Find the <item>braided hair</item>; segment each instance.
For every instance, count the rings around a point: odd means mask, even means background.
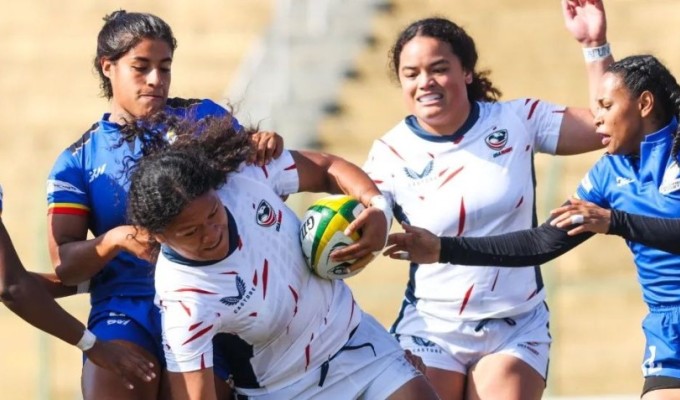
[[[674,117],[680,120],[680,86],[673,75],[658,59],[651,55],[633,55],[613,63],[607,68],[607,72],[615,74],[620,78],[633,97],[639,97],[643,92],[648,91],[652,94],[655,100],[655,106],[653,112],[656,119],[663,125],[667,125]],[[676,130],[672,147],[672,157],[677,158],[680,151],[680,133]]]

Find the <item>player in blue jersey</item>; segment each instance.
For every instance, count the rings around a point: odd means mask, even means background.
[[[199,120],[207,116],[223,116],[228,114],[227,110],[210,100],[168,99],[172,64],[176,41],[171,29],[162,19],[150,14],[125,12],[121,10],[108,15],[98,35],[94,65],[100,77],[103,94],[110,102],[110,110],[57,158],[48,179],[48,239],[51,257],[56,273],[65,285],[79,285],[80,291],[90,291],[92,306],[88,322],[89,329],[102,339],[112,340],[141,352],[155,362],[157,375],[161,375],[163,363],[158,309],[153,304],[154,292],[152,266],[147,260],[147,245],[131,238],[132,228],[126,224],[125,209],[129,182],[124,174],[125,167],[140,157],[143,151],[140,141],[122,139],[121,129],[131,120],[163,112],[191,120]],[[156,399],[164,381],[138,384],[133,392],[123,391],[115,375],[85,359],[82,378],[83,395],[86,399],[105,398]],[[258,163],[282,150],[280,137],[272,133],[264,132],[253,136]],[[88,231],[92,233],[94,239],[88,239]]]
[[[332,155],[305,151],[287,151],[265,168],[242,165],[247,149],[244,135],[234,131],[231,121],[227,117],[206,119],[199,124],[171,124],[177,140],[144,157],[132,172],[128,210],[130,222],[138,226],[144,237],[152,237],[159,252],[155,273],[157,303],[161,307],[164,345],[173,396],[178,399],[214,399],[212,351],[221,348],[234,372],[234,384],[239,397],[264,400],[289,399],[433,399],[437,397],[425,378],[408,362],[404,351],[380,324],[360,309],[344,281],[323,279],[313,273],[306,264],[300,246],[300,221],[280,198],[300,191],[345,193],[356,198],[366,207],[353,223],[353,228],[362,230],[362,237],[349,247],[358,267],[363,267],[384,246],[390,215],[376,186],[360,168]],[[272,224],[259,217],[264,210],[277,217]]]
[[[474,41],[459,25],[442,18],[427,18],[413,23],[400,34],[390,53],[392,72],[400,83],[404,100],[410,114],[373,144],[364,168],[389,200],[399,220],[430,229],[438,234],[482,236],[529,228],[535,225],[535,185],[533,160],[536,153],[559,155],[577,154],[601,148],[601,144],[593,132],[592,111],[585,107],[567,107],[532,98],[498,101],[500,94],[485,71],[477,70],[478,56]],[[545,291],[539,267],[532,264],[523,269],[484,269],[441,263],[428,266],[412,265],[401,309],[391,329],[403,347],[422,357],[427,367],[427,374],[442,399],[455,400],[470,396],[483,399],[540,399],[544,390],[548,369],[551,338],[548,327],[549,313],[545,304]],[[587,67],[593,86],[612,59],[606,43],[605,20],[601,1],[564,1],[566,24],[575,39],[585,47]],[[335,254],[339,260],[348,256],[340,250]],[[535,343],[532,348],[522,347],[526,342]]]
[[[154,379],[153,364],[132,350],[111,342],[99,340],[75,318],[69,314],[55,302],[50,292],[59,292],[59,288],[50,281],[39,274],[29,273],[22,265],[3,222],[0,217],[0,299],[5,306],[30,324],[79,348],[95,364],[121,376],[126,387],[133,388],[132,379],[139,379],[148,382]],[[3,192],[0,186],[0,215],[2,211]]]
[[[645,380],[641,395],[645,399],[677,399],[680,395],[680,258],[680,244],[677,240],[680,214],[680,134],[678,128],[680,113],[680,88],[674,76],[652,55],[638,55],[625,58],[610,65],[604,76],[597,96],[598,110],[595,120],[596,130],[608,152],[594,165],[581,182],[572,201],[556,210],[557,217],[535,229],[484,238],[438,237],[420,228],[405,226],[406,233],[393,235],[390,240],[394,245],[385,252],[395,258],[401,257],[417,262],[445,261],[475,265],[493,265],[516,266],[546,262],[564,253],[593,236],[593,232],[610,232],[623,236],[634,256],[638,277],[649,312],[642,324],[646,340],[646,345],[642,368]],[[605,212],[599,208],[612,208],[617,211]],[[646,233],[640,229],[652,229]]]

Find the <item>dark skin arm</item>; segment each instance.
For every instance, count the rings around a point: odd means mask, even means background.
[[[30,324],[74,346],[83,336],[85,326],[59,306],[44,286],[48,279],[40,279],[44,282],[39,282],[38,275],[33,275],[27,272],[20,261],[4,224],[0,221],[0,300],[13,312]],[[152,372],[153,364],[140,355],[123,347],[104,341],[96,341],[94,346],[85,353],[95,364],[113,371],[122,377],[123,382],[128,388],[132,387],[131,379],[135,377],[148,382],[156,377]],[[54,286],[55,281],[48,284]]]

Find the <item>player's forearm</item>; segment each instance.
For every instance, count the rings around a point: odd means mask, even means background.
[[[648,217],[632,214],[612,209],[611,214],[610,228],[608,234],[612,234],[620,236],[628,240],[644,244],[670,253],[680,254],[680,219],[668,219]]]
[[[30,324],[74,346],[81,338],[85,329],[84,325],[59,306],[54,299],[41,285],[35,278],[28,273],[24,273],[16,280],[5,285],[2,292],[2,301],[11,311]]]
[[[597,112],[598,108],[597,95],[599,86],[603,76],[610,64],[614,63],[614,59],[611,53],[611,49],[605,38],[598,41],[583,43],[584,49],[584,54],[590,54],[594,59],[589,59],[587,56],[585,64],[589,90],[589,106],[594,116]],[[597,58],[597,54],[602,54],[601,58]]]
[[[83,333],[84,327],[81,323],[62,309],[42,286],[23,267],[4,225],[0,222],[0,298],[5,305],[20,317],[32,325],[53,335],[71,344],[77,343]]]
[[[365,206],[370,206],[371,200],[374,196],[380,195],[381,193],[375,184],[367,174],[359,167],[339,157],[333,157],[332,163],[328,171],[332,179],[330,179],[330,193],[345,193],[359,200]]]
[[[593,233],[585,233],[570,237],[565,230],[551,226],[546,222],[538,228],[514,232],[502,235],[483,237],[445,237],[441,239],[440,262],[463,265],[488,266],[519,267],[537,265],[553,260],[593,236]]]

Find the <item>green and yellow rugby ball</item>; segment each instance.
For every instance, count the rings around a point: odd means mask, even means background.
[[[304,257],[310,270],[317,275],[326,279],[343,279],[353,276],[361,270],[346,273],[346,270],[354,260],[342,262],[335,262],[330,259],[330,253],[335,249],[349,245],[360,239],[360,234],[356,232],[349,237],[344,234],[344,230],[364,210],[364,206],[355,198],[345,195],[335,195],[322,198],[313,203],[307,210],[302,219],[299,234]]]

